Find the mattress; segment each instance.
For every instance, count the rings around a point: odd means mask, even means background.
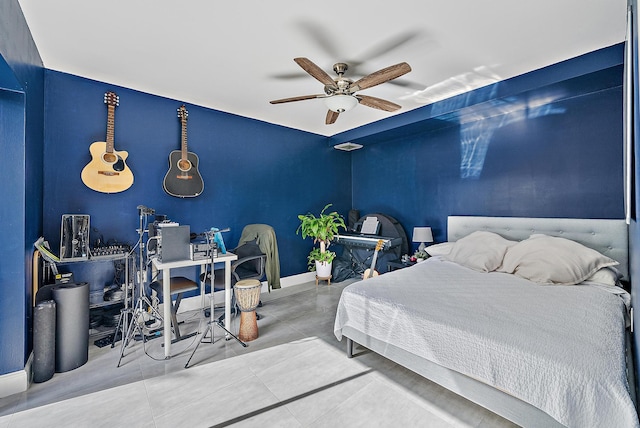
[[[638,427],[636,411],[630,396],[626,373],[625,348],[625,319],[627,295],[621,288],[594,284],[570,286],[542,286],[510,274],[494,272],[486,273],[478,272],[439,258],[434,257],[414,266],[349,285],[344,290],[337,309],[334,332],[338,339],[342,339],[342,330],[347,327],[425,359],[490,385],[542,410],[564,425],[577,427],[600,426]]]

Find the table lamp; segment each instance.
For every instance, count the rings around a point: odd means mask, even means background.
[[[423,252],[425,248],[425,243],[429,242],[433,242],[433,238],[432,231],[430,227],[414,227],[413,232],[413,242],[420,242],[418,250]]]

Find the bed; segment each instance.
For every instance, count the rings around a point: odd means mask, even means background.
[[[511,421],[526,427],[595,426],[638,427],[633,384],[628,330],[630,297],[622,288],[609,284],[594,272],[614,271],[617,279],[628,280],[628,230],[624,220],[567,219],[453,216],[448,219],[448,241],[439,251],[450,251],[410,267],[351,284],[344,289],[337,308],[334,332],[338,340],[347,339],[347,354],[351,358],[355,342],[392,360]],[[519,253],[545,244],[545,239],[576,245],[599,251],[598,264],[588,266],[592,271],[577,285],[566,285],[559,279],[560,285],[541,285],[537,278],[526,279],[527,258],[518,259]],[[483,250],[465,254],[463,243],[494,235],[509,242],[501,256],[479,257]],[[473,264],[499,260],[501,265],[479,269]],[[470,265],[460,265],[451,248],[458,250],[457,256],[468,256]],[[508,265],[515,260],[519,268],[511,272]]]

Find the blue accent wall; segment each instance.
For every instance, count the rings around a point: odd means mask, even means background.
[[[410,234],[413,226],[434,226],[436,242],[446,240],[446,216],[458,214],[500,216],[624,218],[622,161],[623,157],[622,130],[622,68],[617,66],[600,75],[608,83],[610,74],[616,75],[613,84],[593,91],[588,82],[583,86],[575,85],[548,103],[532,103],[534,93],[510,97],[510,103],[496,103],[494,109],[484,109],[481,119],[467,121],[459,116],[420,123],[402,133],[395,129],[383,142],[377,142],[353,153],[353,205],[363,213],[382,212],[396,217]],[[374,136],[356,141],[364,144],[380,136]]]
[[[0,1],[0,137],[4,160],[0,175],[1,179],[0,196],[2,203],[0,210],[0,258],[2,262],[0,272],[0,375],[23,369],[31,349],[32,283],[31,259],[33,251],[32,243],[38,238],[42,228],[43,118],[44,76],[42,63],[17,1],[18,0]]]
[[[426,106],[371,125],[376,131],[363,127],[332,137],[332,143],[349,141],[365,145],[363,149],[352,152],[352,207],[362,213],[382,212],[398,219],[410,237],[414,226],[432,226],[437,243],[446,240],[446,218],[451,215],[624,218],[623,171],[623,126],[622,111],[623,45],[608,48]]]
[[[294,234],[299,223],[297,215],[308,211],[319,212],[326,203],[333,203],[336,209],[346,213],[350,205],[350,156],[327,146],[326,137],[187,104],[188,116],[187,127],[188,149],[199,156],[199,167],[205,186],[202,194],[194,198],[176,198],[164,192],[162,182],[167,171],[169,152],[180,149],[181,125],[177,115],[181,102],[66,74],[47,70],[46,85],[44,216],[44,233],[57,253],[59,246],[61,216],[65,214],[90,214],[92,226],[106,239],[135,244],[139,224],[138,205],[145,205],[181,224],[190,225],[192,232],[199,233],[214,227],[232,229],[223,235],[228,248],[237,245],[243,226],[252,223],[265,223],[273,226],[277,235],[282,277],[306,271],[306,254],[312,245]],[[115,110],[115,151],[128,151],[127,164],[134,174],[134,186],[121,193],[107,194],[94,191],[85,186],[80,175],[82,169],[91,159],[89,147],[92,142],[106,140],[107,109],[103,101],[104,92],[113,90],[119,97],[119,105]],[[103,275],[97,265],[94,278],[90,272],[75,280],[92,282]],[[99,235],[92,230],[92,240]],[[106,284],[95,284],[98,290]]]

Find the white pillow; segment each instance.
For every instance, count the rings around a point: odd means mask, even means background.
[[[605,267],[617,265],[618,262],[607,257],[592,249],[586,247],[574,241],[558,237],[537,234],[510,247],[506,253],[502,265],[497,271],[511,273],[534,282],[544,284],[570,285],[579,283],[590,277],[599,270]]]
[[[489,272],[496,270],[501,264],[504,256],[508,248],[516,244],[516,242],[508,240],[495,233],[486,231],[476,231],[456,241],[449,254],[444,257],[459,264],[478,271]]]
[[[455,243],[453,242],[445,242],[443,243],[431,245],[425,248],[425,251],[431,256],[443,256],[449,254]]]
[[[597,271],[592,275],[585,280],[585,281],[614,286],[620,286],[619,280],[621,276],[618,270],[613,267],[605,267]]]

